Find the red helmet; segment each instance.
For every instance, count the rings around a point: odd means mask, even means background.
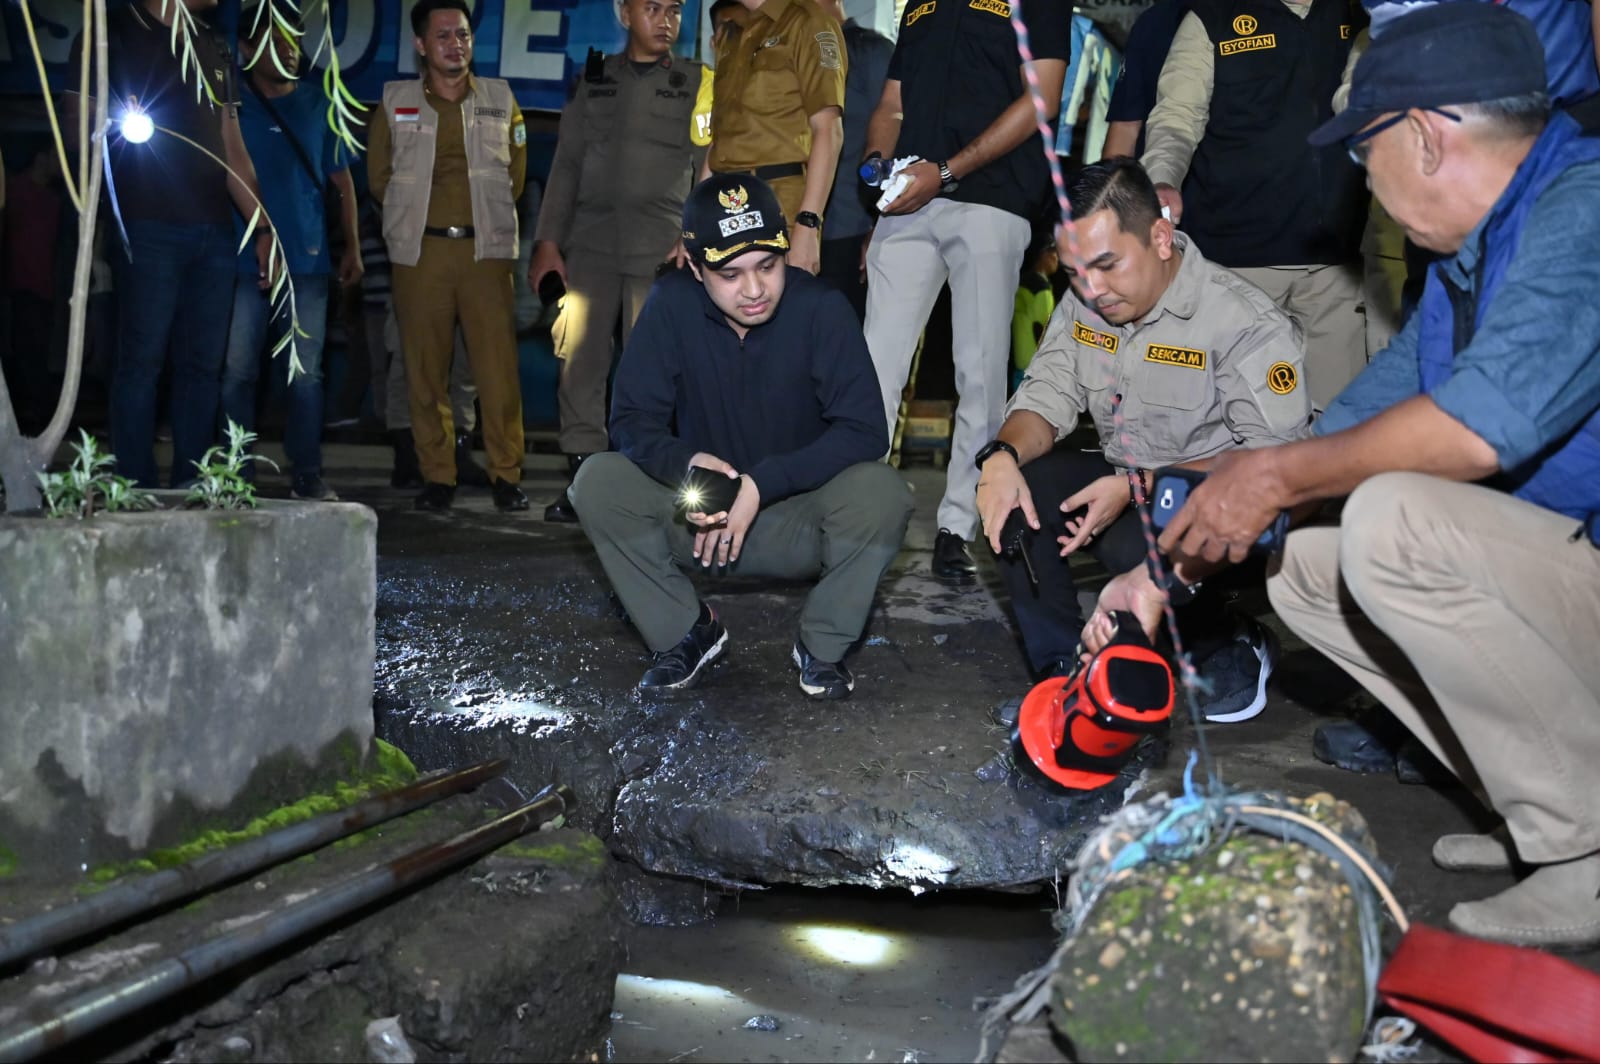
[[[1149,644],[1133,615],[1118,613],[1118,631],[1114,640],[1069,677],[1055,677],[1038,683],[1025,695],[1018,718],[1017,738],[1031,763],[1049,779],[1070,789],[1090,790],[1112,781],[1144,737],[1161,732],[1169,725],[1175,692],[1171,667]]]

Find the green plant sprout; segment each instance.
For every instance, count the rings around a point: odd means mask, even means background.
[[[250,453],[249,449],[258,436],[229,418],[227,424],[227,446],[215,445],[208,449],[200,460],[195,463],[198,475],[184,501],[187,506],[216,510],[254,508],[257,504],[254,485],[244,474],[244,463],[252,461],[265,462],[276,470],[278,466],[268,458]]]
[[[72,446],[77,454],[67,471],[38,475],[49,516],[58,518],[72,516],[87,520],[98,510],[107,512],[148,510],[155,507],[156,499],[152,494],[137,489],[132,481],[111,472],[115,457],[100,450],[97,441],[86,431],[80,428],[80,441]]]

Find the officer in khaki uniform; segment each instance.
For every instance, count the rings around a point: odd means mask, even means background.
[[[1006,518],[1017,508],[1036,532],[1025,537],[1036,585],[1019,556],[1000,560],[1031,665],[1040,677],[1070,672],[1083,622],[1067,555],[1086,548],[1114,574],[1143,563],[1146,548],[1127,473],[1152,470],[1175,464],[1199,464],[1225,450],[1288,442],[1306,434],[1311,416],[1300,332],[1264,292],[1204,258],[1191,240],[1162,218],[1155,188],[1137,162],[1124,158],[1098,162],[1073,176],[1069,189],[1084,266],[1059,304],[1007,412],[997,439],[978,452],[977,504],[984,533],[998,554]],[[1185,642],[1198,659],[1228,648],[1200,666],[1215,688],[1201,709],[1213,720],[1242,720],[1260,711],[1272,654],[1263,629],[1227,618],[1218,601],[1201,597],[1178,611]],[[1099,433],[1100,453],[1055,448],[1086,410]]]
[[[502,511],[527,510],[528,501],[519,488],[524,442],[511,274],[518,254],[517,200],[525,183],[526,133],[522,114],[506,81],[471,75],[472,37],[464,0],[419,0],[411,14],[422,77],[385,84],[382,121],[372,123],[369,147],[370,184],[374,198],[382,204],[384,235],[391,261],[394,304],[401,331],[415,443],[425,483],[416,508],[443,512],[453,502],[456,474],[449,382],[456,324],[459,318],[479,396],[491,489],[496,507]]]
[[[712,72],[704,64],[671,56],[679,32],[681,7],[676,0],[625,0],[618,12],[630,36],[625,53],[603,58],[593,53],[563,112],[558,142],[543,201],[527,280],[535,293],[551,271],[560,276],[569,294],[554,327],[555,353],[562,363],[559,387],[560,445],[572,474],[588,455],[608,449],[606,391],[619,312],[624,345],[654,280],[656,268],[678,245],[683,206],[711,135]],[[547,521],[577,522],[565,491],[544,512]]]
[[[818,273],[823,212],[831,192],[843,138],[842,116],[845,99],[847,60],[838,23],[812,0],[741,0],[750,13],[741,32],[728,38],[716,54],[715,93],[720,103],[713,116],[709,170],[714,173],[752,175],[764,181],[776,195],[792,231],[788,263]]]

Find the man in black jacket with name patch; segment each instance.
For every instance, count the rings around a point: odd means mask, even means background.
[[[569,497],[624,608],[656,658],[638,686],[648,692],[694,687],[727,646],[728,634],[710,606],[701,601],[687,571],[818,579],[802,611],[792,655],[802,691],[811,698],[843,699],[854,687],[842,660],[865,626],[877,584],[899,550],[912,507],[909,489],[896,471],[877,461],[887,448],[887,432],[875,373],[858,322],[844,297],[800,269],[786,267],[787,227],[775,196],[763,182],[747,176],[716,175],[696,187],[685,204],[683,239],[693,270],[671,273],[654,286],[628,341],[616,375],[609,429],[615,451],[594,455],[580,466]],[[692,467],[728,478],[729,504],[695,506],[681,489]]]

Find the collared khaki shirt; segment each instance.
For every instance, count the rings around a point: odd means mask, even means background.
[[[743,31],[725,42],[717,57],[710,165],[714,172],[750,170],[763,166],[808,161],[812,140],[809,117],[830,107],[844,110],[847,61],[839,25],[812,0],[767,0],[749,16]]]
[[[1288,317],[1260,290],[1230,271],[1206,260],[1183,233],[1174,233],[1174,247],[1183,257],[1175,278],[1152,311],[1141,320],[1120,326],[1108,323],[1069,289],[1055,312],[1022,382],[1006,409],[1035,411],[1055,428],[1058,441],[1072,429],[1085,409],[1094,421],[1106,461],[1118,467],[1148,469],[1206,458],[1235,447],[1257,447],[1293,441],[1307,434],[1313,409],[1304,382],[1302,336]],[[1114,399],[1121,395],[1121,426],[1115,424]]]

